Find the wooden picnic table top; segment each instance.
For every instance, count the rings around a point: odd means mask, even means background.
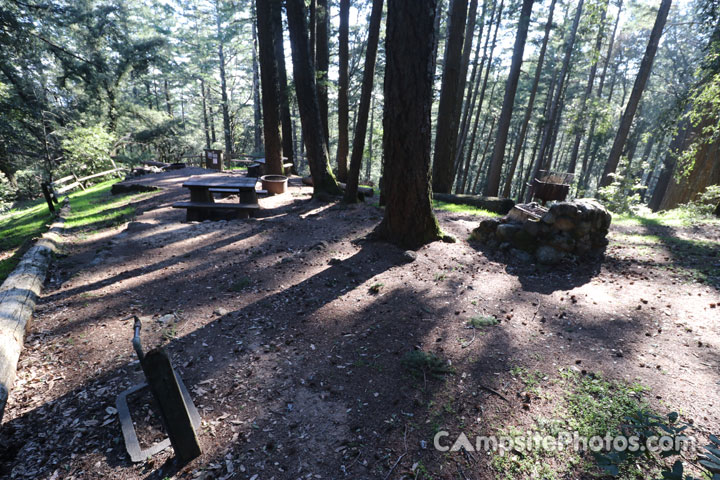
[[[199,176],[194,176],[183,183],[183,187],[190,188],[190,187],[213,188],[227,188],[250,189],[254,189],[257,183],[257,178],[253,177],[218,175],[203,175]]]

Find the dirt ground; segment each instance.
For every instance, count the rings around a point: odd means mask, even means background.
[[[488,252],[466,240],[481,218],[467,214],[437,212],[441,227],[459,239],[457,243],[436,242],[419,249],[416,260],[408,263],[402,250],[387,244],[362,240],[382,218],[382,211],[371,205],[324,204],[310,200],[310,190],[294,178],[286,195],[262,199],[260,218],[186,224],[184,211],[170,208],[170,204],[187,196],[180,183],[192,172],[182,170],[138,180],[164,188],[156,195],[137,204],[138,216],[128,224],[92,235],[67,234],[64,255],[54,264],[32,323],[0,434],[0,477],[16,479],[236,478],[253,480],[418,478],[420,463],[430,479],[495,479],[488,457],[438,452],[432,446],[436,428],[487,434],[507,425],[522,425],[539,416],[552,414],[553,404],[546,396],[523,406],[522,385],[510,373],[517,366],[552,376],[567,368],[600,373],[615,380],[638,381],[649,388],[648,400],[662,411],[676,410],[703,435],[720,432],[719,396],[720,298],[718,231],[701,227],[613,226],[605,259],[545,269],[502,252]],[[182,469],[174,467],[171,448],[145,462],[133,464],[126,453],[115,407],[116,395],[143,380],[132,345],[132,315],[142,316],[144,348],[165,344],[203,419],[199,435],[205,453]],[[400,360],[415,348],[434,353],[450,362],[454,373],[440,378],[411,376]],[[147,408],[134,416],[144,441],[163,436],[147,425],[153,421]],[[495,316],[501,323],[480,331],[466,328],[469,318],[479,315]],[[698,253],[687,246],[699,238],[712,246]]]

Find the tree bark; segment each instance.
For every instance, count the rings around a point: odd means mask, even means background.
[[[379,237],[407,248],[416,248],[430,242],[440,239],[442,235],[431,205],[431,191],[429,174],[431,141],[430,136],[433,75],[434,69],[433,45],[435,32],[433,27],[437,0],[389,0],[387,12],[386,41],[386,65],[384,91],[384,177],[386,205],[384,219],[375,231]]]
[[[671,4],[671,0],[662,0],[650,37],[646,51],[644,55],[627,105],[624,112],[604,170],[600,185],[602,187],[609,185],[612,180],[610,174],[614,173],[616,169],[631,127],[634,116],[651,72],[654,59]]]
[[[223,117],[224,139],[226,156],[230,158],[233,148],[233,143],[229,111],[229,102],[227,92],[227,85],[225,67],[225,59],[223,46],[224,40],[222,35],[219,0],[215,0],[217,36],[218,44],[218,52],[221,86],[222,111]]]
[[[375,67],[383,5],[383,0],[373,0],[369,29],[367,50],[362,83],[360,103],[358,108],[357,119],[354,135],[353,148],[344,200],[351,203],[356,202],[358,197],[357,192],[359,180],[359,174],[363,157],[368,118],[372,95]]]
[[[575,136],[572,150],[570,156],[570,162],[567,171],[574,174],[576,168],[580,145],[584,132],[586,103],[591,94],[597,70],[598,58],[593,58],[591,67],[585,89],[581,98],[574,124]],[[604,37],[604,31],[605,21],[609,4],[609,0],[607,0],[602,12],[594,49],[593,55],[599,55]]]
[[[454,151],[456,146],[458,125],[457,97],[461,79],[462,55],[467,9],[467,4],[465,0],[451,0],[448,24],[448,39],[445,46],[443,77],[436,123],[437,127],[435,142],[432,181],[433,191],[449,193],[452,186],[454,165]]]
[[[539,54],[532,86],[525,113],[517,139],[507,178],[503,189],[502,196],[509,197],[512,183],[521,150],[520,146],[524,144],[538,88],[543,66],[549,38],[552,27],[552,22],[556,0],[552,0],[549,9],[548,18],[545,27],[543,40]]]
[[[265,156],[265,166],[268,174],[283,175],[282,144],[280,109],[280,99],[278,73],[273,36],[273,30],[271,10],[271,3],[279,3],[279,0],[256,0],[256,17],[261,75],[263,121]]]
[[[564,83],[570,66],[570,62],[575,42],[578,27],[583,7],[584,0],[580,0],[578,4],[569,36],[565,43],[564,56],[557,88],[551,104],[541,143],[531,177],[536,178],[541,168],[546,162],[547,150],[549,149],[552,138],[557,132],[555,127],[560,111],[561,98],[564,92]]]
[[[523,0],[510,70],[508,75],[502,108],[498,124],[496,136],[485,193],[486,196],[497,196],[499,189],[506,144],[512,115],[516,91],[519,80],[523,54],[528,32],[532,7],[535,0]]]
[[[318,99],[325,141],[329,146],[328,103],[328,86],[329,54],[329,19],[328,0],[317,0],[316,21],[316,64]]]
[[[349,120],[348,107],[348,91],[349,81],[348,76],[349,54],[349,20],[350,0],[340,0],[339,17],[339,68],[338,91],[338,138],[337,155],[338,177],[339,181],[344,182],[348,182],[347,171],[347,166],[349,150],[349,137],[348,126]]]
[[[293,62],[293,72],[305,146],[308,162],[313,180],[315,196],[338,195],[342,193],[330,168],[327,144],[324,138],[320,113],[317,96],[315,69],[311,60],[304,0],[287,0],[286,7]]]
[[[261,129],[262,117],[260,91],[260,84],[258,58],[258,41],[256,23],[252,22],[251,32],[252,36],[252,67],[253,81],[252,85],[253,97],[253,112],[254,116],[253,133],[254,144],[253,148],[255,154],[262,151],[262,131]],[[255,4],[251,4],[251,15],[256,18]]]
[[[672,178],[679,152],[685,143],[690,125],[688,120],[684,119],[679,126],[676,134],[669,146],[666,153],[661,172],[655,187],[648,206],[652,211],[658,211],[661,207],[664,197]]]
[[[207,110],[207,105],[205,85],[204,79],[200,78],[200,83],[202,103],[203,123],[206,142],[206,149],[211,149],[211,141]]]
[[[290,105],[286,71],[282,22],[281,2],[271,2],[271,11],[276,64],[277,64],[278,77],[280,97],[280,108],[282,128],[283,155],[288,163],[292,163],[292,173],[297,174],[295,162],[294,134],[290,112]]]

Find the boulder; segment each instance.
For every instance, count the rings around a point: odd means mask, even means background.
[[[558,263],[562,260],[563,256],[561,252],[550,246],[544,245],[538,248],[535,253],[535,257],[539,263],[549,265],[553,265]]]

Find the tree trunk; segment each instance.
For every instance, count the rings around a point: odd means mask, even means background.
[[[277,66],[280,97],[280,108],[282,127],[283,155],[288,163],[292,163],[292,173],[298,174],[295,163],[294,132],[290,112],[290,107],[285,60],[283,32],[282,29],[281,2],[271,2],[271,9],[275,54],[275,58]]]
[[[486,10],[487,2],[483,2],[483,8],[481,16],[480,29],[478,33],[478,43],[475,49],[475,53],[473,61],[473,66],[462,114],[462,118],[460,123],[454,162],[454,178],[456,178],[462,166],[463,151],[469,130],[473,112],[475,107],[482,74],[484,66],[479,63],[480,53],[480,46],[482,42],[483,35],[486,16]],[[489,33],[485,43],[485,52],[489,41]]]
[[[471,136],[469,144],[470,146],[468,150],[462,177],[460,184],[460,188],[456,193],[467,193],[467,182],[473,158],[478,156],[474,153],[476,146],[476,136],[482,111],[479,104],[475,113],[475,117]],[[481,139],[484,135],[487,124],[487,120],[490,113],[485,115],[481,132]],[[490,93],[492,99],[497,82],[493,82]],[[489,130],[492,132],[493,127]]]
[[[311,60],[304,0],[287,0],[286,7],[293,63],[293,72],[296,88],[296,92],[308,162],[313,180],[315,196],[338,195],[342,193],[330,168],[327,144],[324,137],[321,118],[317,98],[315,69]]]
[[[329,146],[328,103],[328,89],[329,51],[329,19],[328,0],[317,0],[316,21],[316,66],[318,99],[325,141]]]
[[[534,0],[523,0],[510,69],[506,86],[502,108],[498,124],[495,143],[488,176],[488,180],[485,190],[485,196],[497,196],[499,187],[507,140],[517,87],[519,80],[523,54],[526,41],[532,8]]]
[[[167,114],[171,117],[173,117],[172,109],[171,107],[168,83],[167,79],[164,79],[164,93],[165,97]]]
[[[368,142],[368,157],[366,162],[365,171],[365,179],[366,183],[369,183],[371,179],[371,171],[373,156],[373,143],[375,108],[375,99],[371,94],[370,126]]]
[[[589,179],[589,168],[588,162],[594,139],[595,130],[597,123],[597,112],[593,111],[590,127],[585,146],[580,174],[582,179],[578,184],[578,195],[581,190],[587,189],[587,182]],[[608,67],[611,59],[620,18],[623,2],[621,0],[618,4],[618,10],[616,19],[614,23],[613,31],[609,43],[607,53],[605,57],[603,68],[600,76],[596,99],[601,100]]]
[[[451,0],[448,24],[448,37],[445,48],[443,75],[437,118],[436,122],[437,128],[435,143],[432,180],[433,191],[449,193],[452,186],[454,163],[454,151],[456,146],[458,125],[457,98],[458,90],[462,91],[461,87],[462,53],[467,10],[467,2],[463,0]]]
[[[253,99],[253,112],[254,116],[253,133],[254,144],[253,147],[254,153],[258,153],[262,151],[262,126],[261,128],[262,119],[259,70],[258,59],[258,41],[256,23],[252,22],[251,32],[252,36],[252,67],[253,81],[252,85]],[[251,6],[251,14],[254,18],[257,15],[254,3]]]
[[[615,172],[632,124],[633,119],[641,98],[644,89],[651,72],[653,62],[668,14],[672,0],[662,0],[650,37],[648,45],[640,66],[628,103],[624,112],[604,170],[600,184],[601,188],[608,185],[612,182],[611,174]]]
[[[689,121],[685,118],[678,127],[677,133],[675,135],[667,150],[662,169],[648,206],[653,211],[658,211],[661,207],[666,192],[671,181],[677,160],[678,155],[688,135],[689,125]]]
[[[233,146],[232,132],[230,123],[229,104],[227,92],[227,85],[225,67],[225,59],[223,45],[224,40],[222,34],[221,26],[220,9],[219,1],[215,0],[216,16],[216,20],[218,47],[218,52],[221,86],[222,109],[224,133],[225,153],[228,159],[231,157]]]
[[[203,121],[205,137],[206,141],[206,149],[211,149],[211,143],[209,126],[207,110],[207,106],[205,86],[204,80],[201,77],[200,81],[202,104]]]
[[[567,171],[574,174],[576,167],[580,145],[584,132],[586,103],[591,94],[597,70],[598,59],[593,58],[586,86],[581,98],[574,124],[575,136],[573,146],[570,157],[570,162]],[[601,16],[597,34],[593,56],[600,51],[604,37],[604,31],[605,21],[610,0],[606,0]]]
[[[280,99],[278,73],[273,36],[273,29],[278,26],[272,26],[271,3],[279,3],[280,0],[256,0],[256,17],[259,53],[259,60],[261,72],[262,98],[265,161],[266,173],[276,175],[283,175],[281,122],[280,115]]]
[[[350,0],[340,0],[339,25],[339,68],[338,91],[338,138],[337,155],[338,177],[339,181],[344,182],[348,182],[347,173],[347,164],[349,151],[348,112],[348,89],[349,81],[348,77],[349,49],[348,39],[349,35],[349,20]]]
[[[546,162],[546,158],[553,136],[557,134],[556,124],[560,112],[561,98],[564,92],[564,84],[570,65],[570,61],[575,42],[578,27],[583,7],[584,0],[580,0],[578,4],[569,36],[565,43],[564,56],[557,88],[549,112],[537,158],[534,167],[531,177],[536,178],[541,168]]]
[[[524,144],[529,123],[531,116],[544,62],[544,59],[550,34],[552,27],[552,22],[556,0],[552,0],[549,9],[548,18],[545,27],[543,40],[539,54],[532,86],[519,134],[516,140],[515,148],[502,194],[503,197],[509,197],[511,188],[512,181],[518,161],[521,149],[520,146]]]
[[[467,156],[462,180],[463,184],[461,191],[465,192],[465,184],[469,172],[468,170],[472,156],[472,151],[474,147],[474,141],[475,135],[483,105],[488,81],[493,57],[497,41],[497,37],[503,13],[504,1],[502,0],[497,11],[498,14],[495,26],[492,43],[490,50],[489,57],[486,58],[485,49],[487,46],[487,40],[485,44],[482,65],[487,61],[484,78],[482,87],[480,91],[475,120],[471,137],[470,146],[470,151]],[[493,6],[493,13],[491,16],[491,22],[495,11]],[[491,28],[488,28],[488,35],[490,35]],[[492,86],[494,91],[495,85]],[[492,92],[490,96],[492,97]]]
[[[431,142],[430,136],[433,76],[434,68],[433,46],[435,33],[433,27],[436,5],[436,0],[389,0],[387,12],[386,39],[386,67],[384,89],[384,177],[386,204],[384,218],[376,230],[379,237],[407,248],[415,248],[441,238],[442,234],[432,209],[429,171]]]
[[[368,117],[371,101],[376,58],[383,5],[383,0],[373,0],[369,29],[367,50],[362,83],[360,103],[358,108],[357,119],[354,135],[353,148],[344,200],[351,203],[356,202],[359,179],[359,174],[363,157]]]

